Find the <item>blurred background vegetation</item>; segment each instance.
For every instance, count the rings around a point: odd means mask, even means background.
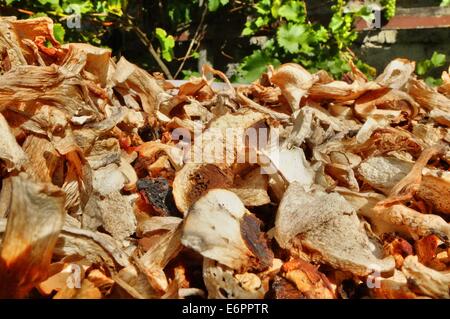
[[[278,0],[98,0],[91,1],[77,0],[0,0],[0,15],[5,16],[16,16],[21,19],[45,16],[51,17],[55,22],[54,33],[59,42],[88,42],[98,46],[110,47],[115,57],[123,56],[149,70],[163,73],[166,78],[182,79],[198,73],[199,65],[209,63],[222,70],[236,82],[249,82],[257,79],[269,64],[276,66],[281,63],[293,61],[312,71],[324,69],[338,79],[350,70],[348,61],[352,60],[369,77],[375,76],[376,70],[356,56],[351,49],[358,36],[354,28],[356,19],[363,19],[369,22],[375,17],[367,1],[333,0],[328,1]],[[431,69],[445,66],[446,55],[435,52],[430,58],[418,63],[418,73],[435,86],[440,80],[429,75]],[[373,1],[382,8],[383,21],[387,21],[396,14],[396,0]],[[450,5],[450,0],[439,0],[438,5]],[[309,13],[318,11],[325,13],[318,16]]]

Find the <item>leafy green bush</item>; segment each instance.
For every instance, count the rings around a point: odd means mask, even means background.
[[[417,75],[423,77],[426,83],[431,86],[438,86],[442,84],[442,79],[438,78],[434,78],[431,74],[433,70],[444,66],[446,62],[446,55],[438,52],[434,52],[431,58],[418,62],[416,66],[416,71]]]
[[[308,17],[307,8],[304,1],[296,0],[261,0],[256,3],[254,10],[242,33],[243,36],[251,36],[263,34],[269,38],[262,46],[243,60],[238,69],[236,80],[246,82],[255,80],[264,69],[265,65],[271,64],[276,65],[283,62],[292,61],[300,64],[312,71],[319,69],[324,69],[339,78],[351,69],[346,61],[352,58],[349,48],[357,38],[353,25],[357,17],[369,19],[371,12],[365,7],[353,12],[344,12],[346,1],[342,0],[337,0],[332,7],[332,16],[328,25],[311,22]],[[367,72],[372,73],[373,69],[358,60],[359,65]]]
[[[168,78],[187,76],[196,65],[192,62],[199,58],[199,51],[204,40],[206,31],[218,16],[242,16],[242,37],[249,40],[255,37],[263,39],[259,45],[250,46],[250,53],[239,62],[233,81],[246,82],[255,80],[271,64],[275,66],[291,61],[301,64],[312,72],[322,68],[338,78],[350,70],[348,62],[351,58],[369,76],[374,75],[375,70],[368,65],[354,57],[350,47],[358,37],[354,29],[355,18],[370,20],[374,17],[370,10],[363,6],[356,10],[349,10],[347,6],[348,0],[333,0],[328,22],[311,21],[305,1],[299,0],[251,0],[247,1],[229,0],[156,0],[152,1],[140,0],[129,1],[125,0],[0,0],[0,8],[7,8],[13,14],[22,18],[46,15],[55,20],[55,35],[59,41],[89,42],[96,45],[106,45],[105,35],[117,29],[121,32],[134,33],[136,38],[144,45],[158,68],[163,71]],[[395,12],[395,0],[382,0],[386,16],[391,17]],[[189,39],[183,43],[177,41],[178,36],[189,33]],[[77,29],[76,18],[80,16],[82,27]]]

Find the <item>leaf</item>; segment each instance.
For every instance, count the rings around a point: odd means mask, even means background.
[[[304,22],[306,17],[304,13],[304,3],[299,1],[291,1],[286,4],[283,5],[279,8],[278,13],[279,16],[284,18],[289,21],[301,22],[302,23]]]
[[[442,85],[443,81],[442,79],[438,78],[434,78],[430,76],[429,76],[425,78],[425,83],[430,86],[432,87],[436,87]]]
[[[444,65],[446,61],[446,55],[444,54],[439,53],[435,51],[432,56],[431,58],[431,62],[434,67],[440,67]]]
[[[314,37],[317,42],[325,42],[329,39],[329,35],[327,29],[324,27],[322,26],[321,25],[317,31],[315,31],[315,35]]]
[[[429,60],[425,60],[417,63],[416,72],[418,75],[422,75],[426,74],[429,70],[431,66],[431,61]]]
[[[57,23],[55,23],[53,28],[53,32],[55,37],[58,42],[63,43],[64,41],[65,34],[65,30],[63,26],[61,24]]]
[[[344,23],[344,19],[341,17],[343,16],[335,15],[332,18],[331,23],[330,21],[329,28],[334,32],[336,32]]]
[[[220,6],[226,6],[224,5],[228,4],[229,0],[209,0],[208,3],[208,9],[210,12],[214,12],[217,11]]]
[[[156,28],[155,31],[156,36],[160,43],[161,47],[161,54],[164,60],[168,61],[168,62],[172,61],[173,57],[173,49],[175,45],[175,41],[172,35],[167,35],[167,33],[164,29],[160,28]]]
[[[441,4],[439,5],[442,7],[450,6],[450,0],[442,0]]]
[[[281,64],[279,60],[271,56],[266,52],[262,50],[256,50],[249,56],[244,59],[239,68],[238,73],[238,82],[249,83],[254,81],[259,78],[261,74],[267,70],[267,66],[270,65],[277,66]]]
[[[302,43],[302,40],[304,40],[306,28],[302,25],[294,24],[295,25],[290,24],[286,24],[281,26],[277,32],[277,40],[280,46],[290,53],[295,53],[299,52],[299,43]]]
[[[59,0],[38,0],[39,3],[43,5],[49,4],[52,8],[56,8],[59,7]]]

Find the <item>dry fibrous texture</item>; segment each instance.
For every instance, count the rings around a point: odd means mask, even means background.
[[[440,88],[431,88],[414,74],[415,62],[395,58],[375,80],[371,81],[349,60],[351,71],[340,81],[323,71],[312,73],[293,62],[272,68],[253,84],[233,86],[223,73],[206,66],[202,75],[177,86],[121,58],[112,60],[110,50],[85,44],[59,44],[53,36],[53,22],[47,18],[23,20],[0,16],[0,217],[0,298],[24,298],[40,295],[45,298],[278,298],[449,298],[450,245],[450,76],[444,71]],[[210,75],[223,81],[213,83]]]
[[[328,193],[318,187],[308,190],[297,183],[292,183],[286,191],[278,210],[275,225],[275,236],[281,247],[294,249],[291,245],[299,245],[313,252],[312,258],[329,264],[338,269],[352,272],[358,275],[366,275],[376,270],[386,273],[393,270],[395,264],[391,258],[382,259],[382,253],[376,243],[372,242],[363,228],[353,207],[339,194],[334,192]]]

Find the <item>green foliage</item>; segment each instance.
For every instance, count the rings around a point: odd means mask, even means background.
[[[199,72],[195,71],[187,70],[183,70],[182,72],[181,70],[182,78],[187,80],[188,79],[189,79],[193,77],[199,77],[201,76]]]
[[[165,60],[169,62],[172,61],[174,55],[173,53],[173,49],[175,46],[175,41],[172,35],[167,35],[167,33],[164,29],[160,28],[156,28],[155,32],[156,36],[160,43],[161,47],[161,52],[162,56]]]
[[[450,6],[450,0],[442,0],[441,4],[440,5],[441,7]]]
[[[396,0],[382,0],[381,3],[384,9],[384,14],[387,19],[391,19],[394,15],[395,17],[396,9]]]
[[[0,0],[0,4],[4,3],[14,10],[19,18],[42,16],[47,15],[55,21],[54,28],[55,37],[61,42],[88,42],[98,46],[105,46],[115,30],[120,30],[119,37],[124,33],[136,33],[138,41],[149,48],[148,53],[135,58],[141,65],[159,67],[162,71],[165,63],[171,72],[175,72],[182,77],[193,73],[187,69],[196,67],[195,60],[199,58],[199,50],[209,27],[219,18],[222,22],[224,17],[239,17],[245,22],[241,29],[243,38],[258,37],[258,44],[245,48],[247,54],[238,65],[232,80],[242,82],[250,82],[256,79],[266,70],[268,65],[276,66],[291,61],[300,64],[312,72],[323,68],[336,78],[340,78],[350,70],[348,62],[351,58],[361,70],[371,77],[375,69],[354,57],[349,49],[358,37],[353,25],[357,17],[372,21],[373,13],[365,6],[352,10],[347,7],[349,0],[332,0],[331,13],[328,20],[311,21],[307,6],[303,0],[181,0],[161,0],[157,1],[139,0],[130,1],[122,0]],[[395,13],[395,0],[380,0],[385,9],[385,14],[390,17]],[[81,28],[68,27],[74,14],[81,16]],[[175,41],[175,38],[184,38],[188,33],[189,37],[185,42]]]
[[[433,70],[442,67],[446,64],[447,59],[445,54],[437,53],[439,52],[434,52],[431,58],[418,62],[416,68],[416,72],[419,76],[423,77],[426,83],[431,86],[437,86],[442,84],[442,80],[439,78],[435,78],[429,74],[433,71]]]
[[[358,37],[352,25],[357,17],[368,18],[371,13],[365,6],[354,12],[344,12],[347,3],[343,0],[335,0],[335,4],[332,6],[333,14],[328,25],[310,22],[307,13],[307,8],[304,1],[296,0],[261,0],[255,4],[251,19],[246,22],[242,35],[249,36],[265,35],[272,40],[268,41],[260,48],[244,59],[240,65],[235,80],[242,82],[252,81],[265,71],[267,64],[273,63],[277,64],[292,61],[302,65],[310,70],[325,69],[334,76],[338,78],[350,70],[348,63],[350,56],[348,49]],[[369,73],[374,73],[374,70],[360,62],[361,67]]]
[[[212,12],[216,11],[218,10],[220,6],[224,6],[229,3],[229,0],[208,0],[208,10]]]
[[[54,27],[53,29],[56,40],[62,43],[64,42],[65,34],[66,32],[64,28],[60,23],[56,23],[55,25],[54,23]]]

